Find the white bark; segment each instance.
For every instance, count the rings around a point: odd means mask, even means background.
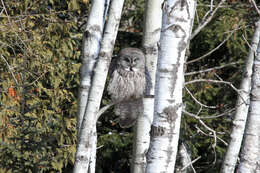
[[[136,173],[144,173],[146,166],[146,154],[148,150],[150,141],[150,133],[149,135],[151,125],[153,120],[154,108],[153,110],[154,100],[154,96],[155,76],[157,64],[158,52],[158,44],[160,37],[161,26],[162,12],[161,8],[162,0],[146,0],[145,22],[144,26],[143,47],[146,60],[147,85],[145,95],[143,99],[144,110],[142,115],[138,116],[137,123],[135,130],[135,137],[133,149],[133,159],[131,167],[131,172]]]
[[[97,59],[100,48],[100,42],[102,37],[104,25],[105,17],[104,19],[105,8],[105,4],[106,0],[92,0],[92,4],[90,12],[88,18],[86,29],[83,35],[82,48],[82,63],[80,71],[80,86],[78,98],[78,118],[77,123],[78,135],[79,133],[80,127],[83,119],[87,103],[89,90],[91,85],[91,77],[93,73],[94,64],[95,64]]]
[[[97,143],[96,126],[93,131],[93,134],[96,134],[90,139],[92,140],[91,143],[90,159],[89,164],[88,173],[95,173],[96,171],[95,172],[96,164],[96,153]]]
[[[181,143],[179,147],[178,154],[180,165],[175,166],[176,170],[175,173],[186,173],[191,172],[192,169],[194,169],[192,165],[191,155],[189,153],[184,143]],[[178,169],[177,167],[178,166]]]
[[[109,7],[109,0],[93,0],[87,23],[86,28],[83,35],[82,48],[82,63],[80,73],[80,86],[78,98],[78,113],[77,117],[78,117],[77,125],[78,135],[80,130],[81,125],[84,115],[87,104],[89,89],[91,85],[91,77],[93,73],[93,69],[97,59],[100,48],[100,43],[103,33],[104,25],[108,7]],[[92,144],[92,149],[90,159],[89,169],[89,173],[95,173],[96,153],[96,136]]]
[[[163,6],[163,10],[162,27],[160,43],[159,57],[157,69],[155,96],[155,105],[154,118],[151,133],[151,142],[147,157],[147,165],[146,172],[151,173],[156,173],[160,172],[171,173],[174,171],[178,144],[180,124],[182,108],[183,69],[185,55],[185,51],[189,41],[190,33],[195,11],[195,6],[196,2],[193,0],[186,0],[182,1],[176,0],[165,0]]]
[[[233,126],[231,134],[231,138],[224,161],[222,165],[221,172],[224,173],[233,173],[235,169],[238,158],[239,153],[241,146],[244,132],[247,118],[250,101],[251,82],[253,65],[254,57],[254,55],[256,51],[258,42],[259,42],[260,30],[260,20],[258,23],[257,21],[255,32],[252,40],[252,44],[249,52],[244,73],[243,78],[240,85],[240,91],[241,91],[238,96],[236,106],[236,113],[233,122]]]
[[[89,94],[87,107],[85,113],[81,127],[75,160],[74,173],[88,172],[89,163],[92,145],[94,145],[96,137],[96,125],[97,115],[100,105],[107,75],[112,55],[115,40],[117,33],[121,15],[123,5],[124,1],[122,0],[112,0],[108,18],[103,38],[99,55],[99,59],[96,65],[94,72],[92,83]]]
[[[252,80],[252,87],[251,92],[250,105],[247,123],[244,138],[244,140],[241,152],[241,161],[238,168],[238,173],[259,173],[260,171],[260,138],[260,84],[260,42],[258,42],[257,54],[254,61],[254,64]]]

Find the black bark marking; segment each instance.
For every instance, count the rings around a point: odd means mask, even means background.
[[[160,126],[157,127],[152,125],[151,127],[150,136],[154,137],[159,136],[163,136],[165,133],[165,128]]]
[[[179,61],[180,57],[178,57],[177,60],[177,64],[173,64],[173,70],[171,74],[172,79],[172,83],[170,87],[171,93],[171,97],[172,99],[173,95],[176,85],[176,83],[178,76],[179,75],[177,75],[180,64]]]
[[[102,51],[102,53],[101,51],[99,55],[100,57],[101,58],[107,59],[109,57],[110,53],[108,52]]]
[[[174,106],[171,106],[164,108],[163,112],[166,116],[167,118],[167,122],[171,124],[176,120],[178,116],[177,112],[178,108],[177,104],[176,106],[172,107]],[[177,105],[177,110],[176,108]]]
[[[167,99],[167,101],[171,104],[175,102],[175,100],[173,99]]]
[[[143,48],[145,56],[146,55],[157,55],[158,51],[158,49],[157,45],[153,46],[144,46]]]
[[[170,71],[167,69],[161,68],[160,67],[159,72],[164,73],[168,73]]]
[[[178,112],[179,107],[180,107],[183,105],[179,103],[173,106],[169,106],[165,108],[164,108],[163,112],[166,116],[167,114],[167,120],[170,125],[170,128],[168,136],[169,136],[169,144],[172,142],[173,138],[174,130],[175,126],[175,122],[178,117],[177,110]],[[167,148],[167,166],[165,167],[168,167],[170,162],[171,162],[172,158],[173,151],[173,147],[170,145]]]
[[[91,33],[91,31],[94,32],[92,31],[101,32],[101,29],[99,25],[94,25],[92,26],[88,29]]]

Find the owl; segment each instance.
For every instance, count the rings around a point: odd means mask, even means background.
[[[120,51],[118,58],[116,58],[114,66],[115,66],[109,81],[107,92],[111,95],[112,101],[117,102],[114,108],[115,114],[119,116],[119,123],[120,127],[125,128],[130,127],[135,124],[138,115],[142,114],[143,108],[143,104],[142,99],[145,89],[146,80],[145,73],[145,58],[143,53],[140,49],[134,48],[125,48]]]

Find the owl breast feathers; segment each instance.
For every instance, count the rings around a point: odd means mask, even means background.
[[[143,108],[142,99],[144,93],[146,80],[145,77],[145,60],[144,55],[141,50],[134,48],[126,48],[121,50],[117,58],[115,68],[111,76],[108,87],[108,92],[111,96],[112,100],[119,103],[115,105],[115,114],[120,116],[120,120],[119,123],[121,127],[126,128],[132,126],[135,122],[138,115],[142,113]]]

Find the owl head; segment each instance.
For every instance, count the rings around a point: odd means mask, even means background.
[[[142,70],[140,71],[144,70],[145,62],[144,63],[145,59],[143,52],[139,49],[135,48],[125,48],[120,51],[119,56],[117,61],[117,65],[119,69],[120,68],[126,71],[132,72],[136,72]]]

